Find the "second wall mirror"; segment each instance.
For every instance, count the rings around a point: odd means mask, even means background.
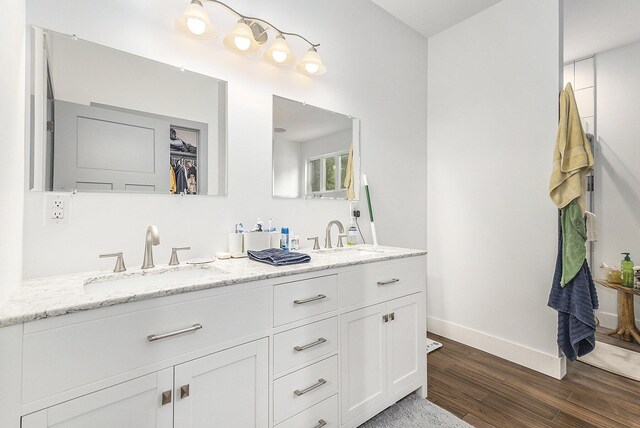
[[[355,200],[359,199],[360,175],[360,137],[359,120],[352,117],[274,95],[273,102],[273,197],[292,198],[344,199]]]

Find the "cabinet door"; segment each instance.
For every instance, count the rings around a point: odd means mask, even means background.
[[[22,428],[111,428],[116,427],[129,428],[171,428],[173,424],[173,410],[172,401],[162,399],[163,393],[171,394],[173,386],[173,370],[169,368],[162,371],[131,380],[63,403],[23,417],[22,422]]]
[[[388,386],[390,395],[420,380],[421,373],[420,369],[419,358],[424,358],[424,347],[420,347],[419,337],[419,307],[418,298],[423,295],[420,293],[393,300],[387,303],[387,311],[391,320],[387,324],[387,368]]]
[[[175,367],[175,392],[174,416],[175,428],[208,427],[268,427],[268,338],[257,341],[242,345],[182,364]]]
[[[343,424],[359,414],[373,407],[387,397],[387,386],[386,361],[387,357],[386,342],[386,329],[387,323],[383,319],[387,307],[386,303],[377,305],[350,312],[340,317],[341,345],[341,387],[342,420]]]

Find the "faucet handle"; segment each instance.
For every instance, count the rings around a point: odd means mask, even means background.
[[[306,238],[310,241],[313,240],[314,242],[313,250],[318,250],[320,249],[319,242],[319,238],[317,237]]]
[[[115,273],[123,272],[126,271],[126,267],[124,261],[123,254],[122,252],[119,252],[115,253],[103,254],[99,255],[99,258],[104,258],[117,257],[116,263],[115,267],[113,271]]]
[[[180,263],[178,259],[177,252],[180,251],[185,250],[189,250],[192,248],[190,247],[173,247],[175,248],[172,248],[171,258],[170,256],[169,266],[173,266],[181,264]]]
[[[338,242],[337,247],[340,248],[344,247],[343,240],[343,238],[347,238],[347,234],[339,234],[338,237]]]

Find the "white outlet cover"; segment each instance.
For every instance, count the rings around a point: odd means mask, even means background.
[[[67,194],[45,193],[44,200],[44,225],[70,225],[71,194]]]

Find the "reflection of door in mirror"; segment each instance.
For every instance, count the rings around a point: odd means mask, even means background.
[[[224,194],[226,190],[226,83],[215,79],[48,30],[33,29],[32,81],[31,160],[31,187],[35,190],[148,193],[193,195],[200,194]]]
[[[357,199],[359,183],[359,155],[360,151],[359,122],[353,118],[306,104],[274,96],[273,109],[273,193],[275,197],[332,199],[349,199],[348,185],[350,176],[353,183],[353,198]],[[349,166],[349,151],[354,151]]]
[[[592,241],[588,242],[588,255],[593,277],[598,280],[599,307],[597,314],[599,324],[596,335],[597,344],[595,350],[585,357],[584,361],[610,371],[640,380],[640,372],[637,368],[640,364],[640,289],[622,289],[619,285],[608,282],[604,266],[620,267],[623,257],[620,253],[629,252],[636,265],[640,264],[640,173],[638,165],[640,158],[640,133],[636,125],[640,116],[640,34],[634,20],[640,12],[640,4],[602,0],[586,8],[579,0],[565,1],[564,52],[565,56],[564,83],[572,84],[585,133],[591,138],[595,162],[593,177],[588,186],[587,209],[598,217],[588,234]]]

